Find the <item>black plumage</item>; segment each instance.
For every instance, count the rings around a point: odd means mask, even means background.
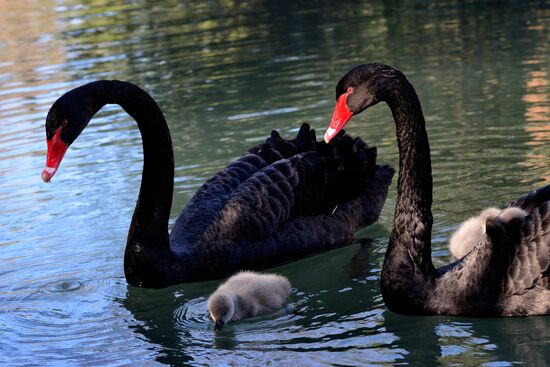
[[[413,87],[402,73],[390,66],[379,64],[367,64],[356,67],[343,77],[337,88],[337,99],[347,91],[347,107],[354,115],[381,101],[385,101],[389,106],[395,120],[400,159],[397,199],[392,230],[384,261],[381,279],[381,289],[384,300],[389,310],[406,314],[431,314],[479,316],[517,316],[550,314],[550,184],[516,200],[509,205],[521,208],[528,215],[516,217],[506,221],[498,217],[488,218],[486,225],[486,235],[466,256],[447,266],[437,269],[433,266],[431,258],[432,200],[432,180],[429,143],[420,102]],[[335,122],[331,126],[343,127]]]
[[[130,227],[125,254],[125,275],[129,284],[157,288],[177,283],[219,278],[243,269],[260,269],[349,244],[355,231],[375,221],[383,206],[394,171],[389,166],[376,166],[376,148],[370,148],[361,140],[341,133],[331,144],[316,141],[315,132],[307,124],[303,124],[294,140],[284,140],[275,130],[265,142],[253,148],[206,182],[197,192],[176,220],[172,232],[168,235],[168,220],[172,198],[174,171],[173,155],[170,134],[161,110],[148,94],[131,83],[119,81],[97,81],[69,91],[54,103],[45,122],[49,141],[59,130],[63,144],[70,145],[84,129],[94,114],[104,105],[110,103],[118,104],[136,120],[143,139],[144,165],[140,192]],[[49,180],[55,171],[44,176]]]

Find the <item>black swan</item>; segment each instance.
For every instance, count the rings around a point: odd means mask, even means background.
[[[365,64],[353,68],[339,82],[336,88],[337,103],[330,126],[325,135],[325,141],[330,141],[354,115],[381,101],[385,101],[391,109],[395,121],[399,155],[398,191],[392,230],[384,261],[381,277],[381,290],[385,304],[392,311],[405,314],[423,315],[427,314],[481,316],[513,316],[550,314],[550,184],[513,201],[509,206],[522,209],[528,215],[511,218],[508,222],[494,216],[486,221],[486,234],[469,253],[458,261],[438,269],[433,266],[431,257],[432,201],[432,177],[429,145],[424,119],[419,100],[413,87],[401,72],[389,66],[380,64]]]
[[[42,174],[43,181],[50,181],[70,144],[78,137],[94,114],[106,104],[118,104],[136,120],[142,136],[144,160],[141,187],[128,235],[124,261],[125,276],[130,285],[157,288],[179,283],[219,278],[243,269],[260,269],[349,244],[355,231],[377,219],[387,195],[387,190],[394,172],[390,167],[376,165],[376,148],[370,148],[360,139],[341,134],[333,144],[317,143],[314,131],[305,123],[294,140],[283,140],[275,130],[266,142],[253,148],[205,183],[193,197],[177,219],[169,235],[168,224],[173,192],[174,164],[171,137],[163,114],[154,100],[144,91],[131,83],[113,80],[92,82],[67,92],[52,105],[45,122],[48,148],[46,166]]]
[[[252,317],[281,307],[289,296],[291,292],[291,284],[287,278],[278,274],[265,274],[249,271],[241,271],[231,277],[219,286],[215,292],[208,298],[208,309],[211,317],[215,324],[215,329],[220,330],[227,323],[231,321],[238,321],[248,317]]]

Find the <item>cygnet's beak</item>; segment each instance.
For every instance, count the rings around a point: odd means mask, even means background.
[[[214,330],[216,331],[220,331],[222,328],[224,324],[223,320],[217,320],[215,321]]]

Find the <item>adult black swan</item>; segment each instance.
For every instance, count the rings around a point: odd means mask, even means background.
[[[513,316],[550,314],[550,184],[516,200],[509,206],[521,209],[516,211],[525,215],[515,215],[508,220],[498,216],[486,220],[486,233],[468,254],[450,265],[437,269],[433,266],[431,258],[432,200],[432,180],[429,143],[420,103],[413,87],[401,72],[381,63],[356,66],[342,78],[336,88],[337,103],[330,126],[325,135],[325,141],[330,141],[352,116],[383,100],[389,105],[395,120],[400,162],[399,167],[398,191],[392,230],[384,261],[381,278],[381,290],[385,303],[390,310],[400,313],[422,315],[431,314],[480,316]]]
[[[67,92],[54,103],[49,112],[45,124],[48,148],[46,166],[42,174],[43,181],[51,181],[69,145],[78,137],[94,114],[106,104],[118,104],[136,120],[142,136],[144,159],[141,186],[126,245],[124,265],[127,282],[132,285],[157,288],[178,283],[218,278],[242,269],[259,269],[349,244],[355,230],[376,220],[382,208],[393,173],[393,168],[376,166],[376,149],[368,147],[362,140],[341,133],[333,144],[317,143],[314,131],[305,123],[294,140],[283,140],[275,130],[266,142],[253,148],[208,181],[201,187],[179,216],[169,235],[168,224],[173,192],[174,166],[171,138],[163,113],[153,99],[144,91],[131,83],[113,80],[92,82]]]

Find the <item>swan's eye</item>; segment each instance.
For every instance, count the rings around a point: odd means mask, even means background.
[[[354,88],[352,87],[348,87],[346,93],[349,94],[353,93],[354,92]]]

